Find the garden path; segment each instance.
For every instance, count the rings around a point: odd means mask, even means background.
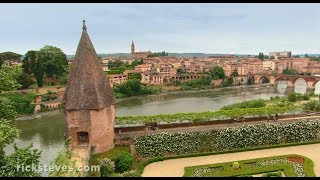
[[[233,161],[237,161],[249,159],[262,158],[266,157],[284,155],[295,154],[302,155],[311,159],[314,163],[314,171],[317,177],[320,177],[320,143],[318,144],[300,145],[298,146],[284,147],[268,149],[249,151],[232,153],[203,156],[186,158],[174,159],[166,160],[152,163],[146,166],[142,175],[144,177],[182,177],[184,173],[184,167],[191,166],[220,163]]]

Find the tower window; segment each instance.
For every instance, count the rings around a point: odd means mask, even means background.
[[[79,145],[85,145],[89,143],[89,139],[88,132],[77,132],[78,140]]]

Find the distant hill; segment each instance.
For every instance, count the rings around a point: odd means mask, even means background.
[[[168,56],[183,57],[206,57],[210,56],[225,55],[230,55],[228,54],[218,54],[202,53],[168,53]],[[130,57],[131,54],[129,53],[116,53],[112,54],[99,54],[97,55],[103,58],[106,57],[112,57],[110,56],[117,57],[121,56]],[[235,55],[240,57],[243,56],[247,56],[247,54],[235,54]],[[67,58],[71,58],[75,56],[74,55],[67,55]]]
[[[170,53],[169,51],[168,55],[170,56],[181,57],[202,57],[226,55],[231,55],[229,54],[220,54],[202,53]],[[106,57],[117,57],[121,56],[130,57],[130,53],[116,53],[112,54],[99,54],[97,55],[103,58]],[[232,54],[240,57],[248,56],[248,54]],[[308,54],[308,56],[312,57],[316,57],[320,56],[320,54]],[[71,58],[75,56],[73,55],[67,55],[67,58]],[[306,55],[304,54],[298,54],[300,57],[304,57]],[[292,56],[295,56],[296,54],[292,54]],[[254,55],[253,53],[252,55]]]

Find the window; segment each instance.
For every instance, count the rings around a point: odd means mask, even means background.
[[[88,132],[77,132],[78,140],[78,144],[81,145],[87,145],[89,143],[89,139]]]

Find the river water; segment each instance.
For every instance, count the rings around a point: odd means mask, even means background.
[[[199,112],[212,110],[216,110],[226,105],[232,104],[232,103],[261,98],[266,100],[272,96],[283,96],[292,91],[302,93],[306,93],[306,83],[302,80],[296,82],[295,88],[286,88],[286,83],[279,83],[278,86],[243,87],[222,88],[213,90],[199,91],[177,92],[172,93],[132,97],[118,100],[115,106],[116,112],[116,116],[137,115],[143,115],[166,114],[181,112]],[[21,130],[21,136],[14,141],[20,147],[24,147],[33,143],[34,147],[42,150],[42,155],[39,163],[49,165],[63,148],[64,144],[64,138],[63,136],[65,131],[64,124],[64,116],[61,110],[61,113],[47,117],[29,120],[17,120],[16,127]],[[13,148],[11,144],[5,149],[7,154],[11,153]],[[316,86],[315,93],[320,93],[320,82]],[[48,176],[48,172],[43,172],[41,176]]]

